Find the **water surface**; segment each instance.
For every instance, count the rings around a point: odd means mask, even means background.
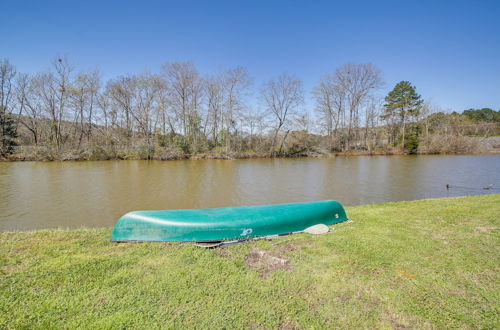
[[[478,156],[369,156],[322,158],[232,160],[129,161],[75,162],[30,162],[0,163],[0,231],[25,230],[62,227],[67,228],[112,226],[121,215],[133,210],[195,208],[266,204],[333,199],[349,205],[500,192],[500,155]],[[489,184],[495,185],[489,190],[482,189]],[[452,185],[450,189],[446,189],[446,184]]]

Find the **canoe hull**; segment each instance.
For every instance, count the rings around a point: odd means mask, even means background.
[[[126,214],[119,219],[114,228],[111,240],[119,242],[134,241],[217,241],[231,239],[245,239],[249,238],[283,234],[300,231],[317,224],[324,224],[329,225],[347,220],[345,210],[338,201],[325,201],[257,206],[216,208],[212,209],[177,210],[135,211]]]

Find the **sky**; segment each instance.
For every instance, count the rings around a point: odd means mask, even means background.
[[[385,83],[381,95],[386,94],[400,80],[410,80],[424,98],[440,109],[461,111],[465,109],[486,107],[500,109],[500,0],[370,1],[275,1],[239,0],[173,1],[104,1],[48,1],[0,0],[2,13],[0,21],[0,58],[7,58],[21,72],[33,73],[47,69],[54,58],[66,55],[77,71],[99,67],[105,80],[122,75],[139,73],[145,70],[158,71],[163,63],[178,61],[193,61],[203,75],[242,65],[249,71],[256,87],[283,73],[293,74],[303,81],[307,97],[322,76],[334,72],[336,68],[345,63],[372,63],[381,69]]]

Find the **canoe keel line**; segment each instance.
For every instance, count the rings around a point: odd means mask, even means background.
[[[172,242],[212,242],[230,240],[245,240],[258,237],[279,236],[297,232],[301,232],[308,228],[319,224],[330,225],[347,220],[345,211],[341,204],[336,201],[328,200],[312,202],[255,206],[215,208],[211,209],[176,210],[136,211],[125,214],[120,218],[113,229],[111,241],[118,242],[143,241]]]

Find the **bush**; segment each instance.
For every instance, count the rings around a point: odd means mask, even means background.
[[[161,160],[172,160],[183,159],[187,157],[182,152],[175,148],[167,148],[169,147],[161,149],[155,151],[154,159]]]
[[[190,150],[189,143],[185,137],[181,135],[178,135],[174,137],[174,145],[177,149],[185,154],[189,154],[190,152]]]
[[[90,145],[86,153],[87,153],[87,155],[86,160],[108,160],[114,158],[114,154],[115,154],[114,150],[107,150],[101,146],[97,145]]]
[[[290,155],[294,155],[300,153],[304,151],[304,148],[299,148],[301,147],[296,144],[294,144],[292,145],[286,149],[286,154]]]
[[[171,138],[168,135],[164,134],[159,134],[156,136],[158,145],[162,148],[164,148],[168,146],[170,142]]]
[[[17,137],[17,128],[14,119],[9,115],[4,112],[0,112],[0,156],[6,156],[14,153],[16,144],[15,140]]]
[[[154,148],[153,146],[145,145],[140,145],[136,150],[136,156],[140,159],[152,159],[154,154]]]
[[[458,136],[440,134],[431,136],[428,149],[428,153],[432,154],[447,153],[471,153],[480,151],[479,140],[460,136]]]

